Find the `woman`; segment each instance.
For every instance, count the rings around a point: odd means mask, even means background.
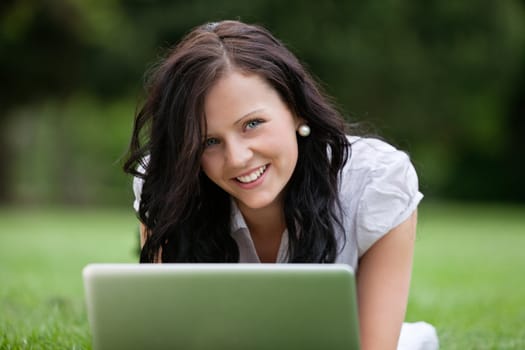
[[[347,263],[356,271],[362,349],[395,349],[399,339],[407,304],[417,219],[417,206],[422,197],[418,190],[417,176],[406,154],[381,141],[346,135],[344,121],[294,55],[265,29],[235,21],[205,24],[190,32],[170,53],[156,70],[149,83],[147,99],[136,118],[125,171],[134,175],[135,204],[141,223],[141,262],[260,262]],[[431,325],[404,325],[399,344],[415,341],[415,348],[425,348],[425,341],[430,341],[431,349],[437,348],[437,339]],[[420,342],[412,334],[429,336]]]

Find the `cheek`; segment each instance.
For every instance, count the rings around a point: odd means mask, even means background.
[[[296,166],[297,166],[298,156],[299,154],[298,145],[297,141],[295,137],[295,131],[291,139],[294,140],[290,143],[289,150],[289,155],[291,171],[292,172],[294,171]]]
[[[201,161],[201,167],[203,172],[213,181],[216,176],[218,172],[218,168],[217,161],[214,157],[206,156],[202,156]]]
[[[297,145],[294,146],[296,147],[292,149],[290,155],[290,171],[292,174],[294,170],[297,165],[298,157],[298,152]]]
[[[276,148],[280,150],[284,153],[287,158],[291,160],[297,159],[298,153],[298,144],[295,131],[296,130],[292,129],[286,131],[279,135],[279,137],[276,141]]]

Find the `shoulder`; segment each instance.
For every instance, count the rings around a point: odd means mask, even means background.
[[[354,229],[354,234],[357,240],[360,256],[377,240],[409,217],[416,208],[423,196],[419,191],[418,177],[408,154],[379,139],[350,137],[351,151],[349,159],[343,170],[341,180],[341,201],[346,211],[346,216],[352,218]]]
[[[358,184],[357,188],[361,188],[367,184],[373,182],[377,185],[386,184],[397,181],[402,181],[408,177],[415,177],[417,183],[417,176],[409,156],[406,152],[397,149],[386,142],[379,139],[358,137],[348,137],[350,145],[350,156],[342,171],[342,187],[351,184]]]
[[[376,171],[389,166],[393,163],[408,161],[409,159],[408,154],[397,149],[388,143],[379,139],[349,136],[348,139],[351,146],[351,150],[349,160],[344,170],[348,170]]]

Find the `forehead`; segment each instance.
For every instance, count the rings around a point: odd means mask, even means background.
[[[206,122],[209,126],[215,123],[227,121],[231,118],[239,118],[255,110],[272,110],[286,108],[279,95],[263,78],[255,74],[248,74],[237,71],[231,71],[220,78],[212,85],[204,99],[204,113]]]

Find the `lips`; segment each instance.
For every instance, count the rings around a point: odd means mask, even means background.
[[[236,177],[235,179],[240,182],[246,184],[253,182],[260,178],[267,168],[267,165],[263,165],[247,175],[241,176]]]

